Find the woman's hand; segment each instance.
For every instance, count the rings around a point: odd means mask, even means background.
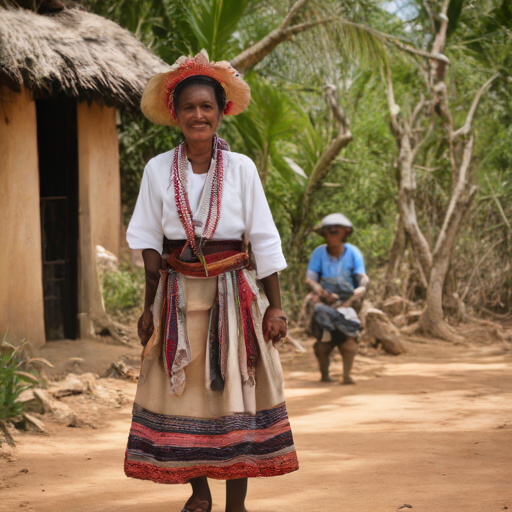
[[[145,310],[139,319],[138,324],[138,335],[140,339],[142,346],[144,347],[146,346],[154,331],[154,327],[153,316],[151,310]]]
[[[276,343],[285,337],[288,330],[286,314],[279,308],[273,307],[268,307],[264,315],[262,324],[264,337],[265,341],[271,341]]]

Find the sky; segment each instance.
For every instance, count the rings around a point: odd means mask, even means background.
[[[409,20],[415,16],[416,10],[412,4],[411,0],[383,0],[383,8],[389,12],[395,14],[404,20]]]

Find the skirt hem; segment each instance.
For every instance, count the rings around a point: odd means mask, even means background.
[[[296,471],[299,468],[295,452],[279,460],[279,464],[271,463],[267,465],[259,463],[256,465],[244,462],[236,463],[228,467],[202,466],[187,468],[165,468],[154,465],[129,461],[127,455],[125,457],[124,470],[127,477],[143,480],[149,480],[156,483],[169,484],[182,484],[187,483],[190,479],[203,476],[214,479],[223,480],[237,479],[242,478],[269,477],[282,475]]]

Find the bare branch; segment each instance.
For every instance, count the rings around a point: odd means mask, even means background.
[[[309,197],[318,184],[325,176],[338,153],[353,140],[353,138],[350,132],[346,134],[341,134],[333,140],[321,155],[314,168],[309,179],[304,193],[305,197]]]
[[[335,86],[331,84],[326,86],[326,98],[329,106],[333,114],[335,120],[340,128],[340,134],[345,134],[348,130],[348,122],[342,108],[339,106],[336,95],[337,90]]]
[[[449,104],[447,88],[445,83],[443,79],[435,85],[433,89],[435,105],[435,111],[443,121],[447,125],[450,132],[454,131],[453,130],[453,119],[450,108]]]
[[[448,58],[444,55],[415,48],[406,44],[394,37],[364,25],[356,23],[340,18],[320,19],[289,26],[291,21],[299,9],[305,5],[309,0],[299,0],[294,5],[280,26],[256,43],[242,52],[237,56],[231,60],[231,64],[240,72],[243,73],[254,66],[262,60],[278,46],[282,42],[292,40],[294,35],[320,25],[325,25],[329,23],[338,22],[344,25],[353,27],[366,32],[382,40],[392,44],[403,51],[433,60],[438,60],[446,64],[450,64]]]
[[[452,134],[453,140],[459,137],[468,135],[471,130],[473,120],[476,110],[483,95],[490,87],[493,81],[497,79],[501,74],[497,73],[487,80],[477,93],[474,99],[471,107],[469,111],[464,125]]]
[[[289,26],[292,20],[297,14],[298,12],[309,0],[298,0],[292,7],[281,24],[279,28],[279,29],[284,30]]]
[[[471,135],[464,145],[464,151],[462,161],[458,170],[458,177],[445,217],[441,231],[437,239],[433,253],[434,257],[442,248],[448,235],[450,225],[455,215],[455,212],[459,206],[462,197],[464,192],[468,186],[468,182],[467,178],[472,156],[473,150],[474,137]]]
[[[434,42],[432,48],[432,52],[435,53],[442,54],[444,50],[445,45],[448,22],[447,12],[449,3],[450,0],[444,0],[441,10],[441,12],[436,16],[441,23],[439,29],[436,34]]]
[[[434,121],[435,120],[431,119],[426,133],[420,141],[416,143],[414,147],[412,152],[413,156],[413,160],[414,160],[421,147],[429,138],[433,131],[434,127]]]
[[[445,55],[433,52],[430,52],[415,48],[401,41],[395,37],[372,28],[368,26],[346,20],[342,18],[338,18],[338,21],[343,25],[354,27],[371,34],[394,45],[398,48],[408,53],[424,57],[429,59],[438,60],[449,65],[449,60]]]
[[[384,70],[381,66],[381,76],[383,81],[386,85],[388,106],[390,117],[391,124],[394,130],[397,135],[402,133],[402,129],[398,121],[397,117],[399,110],[399,106],[396,104],[394,95],[392,79],[391,74],[391,70],[387,67],[387,76],[384,76]]]
[[[231,61],[232,66],[241,73],[245,73],[249,69],[253,67],[266,57],[270,53],[282,42],[293,40],[294,35],[314,27],[330,23],[335,20],[329,19],[322,19],[296,25],[283,29],[279,27],[271,32],[262,39],[242,52]]]
[[[330,19],[318,19],[320,20],[315,20],[307,22],[300,24],[294,25],[290,27],[284,31],[287,39],[291,39],[294,35],[314,27],[331,23],[336,20]]]
[[[410,127],[414,127],[417,118],[425,106],[426,102],[424,94],[421,94],[421,98],[414,110],[410,119]]]

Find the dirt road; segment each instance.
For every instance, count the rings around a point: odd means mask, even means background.
[[[307,354],[285,364],[288,408],[301,467],[299,471],[282,477],[251,480],[248,504],[249,512],[384,512],[397,510],[417,512],[491,512],[512,509],[512,353],[500,346],[476,347],[455,347],[433,342],[428,344],[408,344],[409,353],[395,358],[387,356],[359,357],[355,374],[358,385],[320,384],[310,346]],[[97,429],[64,427],[50,422],[46,424],[49,435],[23,434],[18,436],[19,447],[0,461],[0,511],[5,512],[178,512],[190,493],[187,486],[168,486],[126,479],[122,468],[125,444],[130,421],[130,404],[103,411],[104,426]],[[214,511],[221,512],[224,506],[224,482],[213,481]],[[135,384],[117,380],[124,394],[134,397]],[[341,363],[336,360],[333,373],[341,373]]]

